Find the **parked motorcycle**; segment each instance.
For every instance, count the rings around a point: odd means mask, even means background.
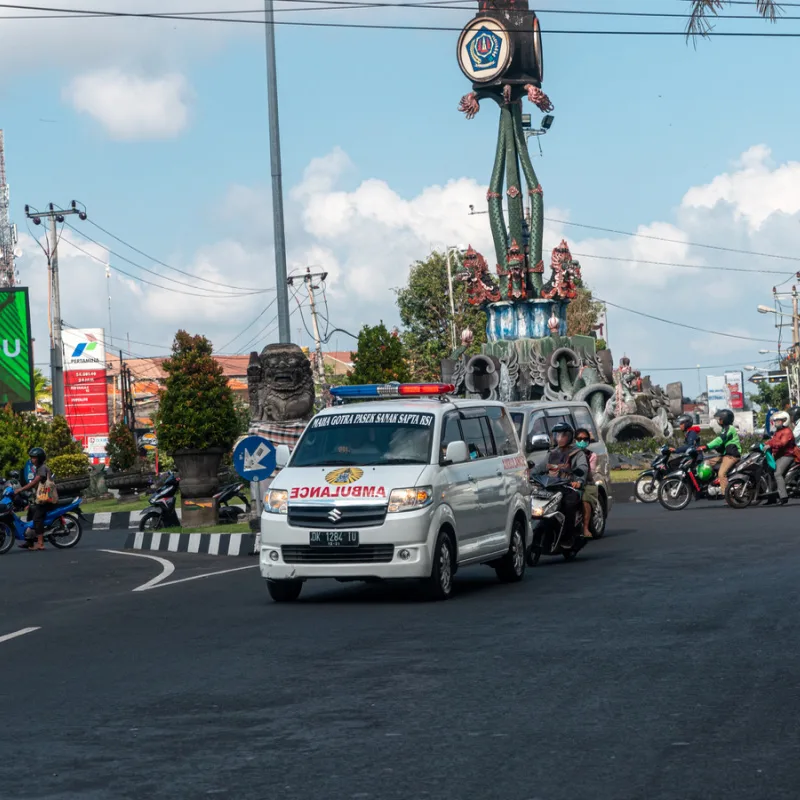
[[[732,508],[741,509],[753,505],[758,505],[765,500],[777,498],[778,494],[775,473],[776,464],[773,455],[762,442],[753,446],[747,456],[740,460],[728,473],[729,483],[725,499]],[[800,498],[800,464],[794,463],[784,476],[789,497]]]
[[[658,499],[663,507],[671,511],[679,511],[684,509],[692,499],[722,499],[723,496],[716,470],[703,460],[703,453],[696,448],[691,448],[684,453],[678,469],[668,474],[660,484]]]
[[[54,509],[45,516],[45,539],[57,549],[68,549],[74,547],[82,537],[82,528],[80,520],[84,518],[80,510],[82,498],[58,501]],[[15,540],[22,544],[26,538],[26,533],[33,530],[33,521],[22,520],[16,512],[19,506],[21,495],[14,496],[14,486],[6,485],[0,497],[0,555],[7,553],[12,547]]]
[[[219,523],[238,523],[240,516],[249,516],[251,508],[249,502],[242,491],[244,487],[243,483],[238,482],[227,485],[221,488],[214,498],[217,502]],[[228,504],[233,499],[241,501],[242,506]]]
[[[658,454],[652,462],[650,468],[644,471],[638,476],[635,486],[635,494],[642,503],[652,503],[658,501],[658,494],[661,483],[668,474],[675,469],[680,462],[681,454],[674,454],[669,446],[665,445],[660,450]]]
[[[174,473],[169,472],[163,483],[149,498],[149,505],[140,519],[139,530],[143,532],[159,530],[166,527],[180,527],[180,520],[176,511],[176,496],[180,487],[180,480]]]
[[[561,509],[564,493],[576,491],[571,485],[568,479],[543,475],[532,475],[531,511],[533,528],[533,540],[527,554],[527,564],[532,567],[537,565],[542,555],[555,556],[561,555],[566,561],[572,561],[588,541],[582,536],[576,534],[572,547],[566,548],[561,545],[565,526],[565,516]],[[575,525],[576,531],[581,531],[583,524],[583,513],[580,504],[576,513]]]

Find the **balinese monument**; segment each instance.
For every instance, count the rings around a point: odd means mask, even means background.
[[[671,434],[671,420],[682,411],[682,385],[670,385],[666,393],[632,370],[626,358],[615,371],[609,350],[597,351],[594,336],[567,336],[567,309],[580,287],[581,269],[564,240],[552,251],[547,281],[543,256],[544,194],[528,152],[522,116],[523,101],[530,101],[543,112],[553,111],[553,105],[542,89],[544,64],[540,23],[526,0],[480,0],[478,13],[464,28],[458,40],[457,57],[462,72],[472,83],[472,91],[461,98],[459,109],[470,120],[480,111],[481,100],[492,100],[500,109],[499,129],[487,200],[496,267],[493,274],[484,255],[469,247],[456,277],[466,284],[470,303],[481,307],[487,315],[487,341],[480,355],[465,356],[467,340],[443,364],[443,378],[469,395],[508,401],[534,399],[553,401],[573,399],[588,401],[597,423],[607,440]],[[524,199],[529,197],[530,213],[526,218]]]

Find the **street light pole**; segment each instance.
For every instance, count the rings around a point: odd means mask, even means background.
[[[451,261],[452,247],[447,247],[447,253],[446,264],[447,272],[449,296],[451,315],[451,331],[452,349],[454,352],[457,346],[455,314],[454,293],[452,274]]]
[[[289,314],[283,200],[277,86],[275,32],[273,0],[265,0],[265,29],[268,96],[270,153],[272,184],[273,218],[276,282],[279,342],[284,343],[291,342]]]

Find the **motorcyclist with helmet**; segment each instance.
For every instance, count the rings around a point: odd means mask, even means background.
[[[696,448],[700,446],[700,427],[694,424],[692,417],[686,413],[677,418],[677,422],[680,429],[685,434],[685,441],[684,445],[675,449],[674,453],[684,453],[692,448]]]
[[[707,461],[710,466],[719,466],[718,474],[721,492],[724,497],[728,485],[727,474],[735,463],[741,458],[742,450],[738,432],[734,426],[734,413],[729,409],[719,409],[713,417],[721,428],[719,435],[705,446],[700,446],[700,450],[716,451],[717,455]]]
[[[775,475],[780,505],[788,504],[788,494],[785,479],[785,475],[797,458],[797,447],[791,426],[791,419],[789,413],[784,410],[773,414],[771,420],[775,427],[775,433],[766,445],[771,450],[776,463]]]
[[[547,460],[535,469],[535,474],[546,474],[568,480],[573,490],[563,492],[562,508],[565,518],[562,547],[568,549],[573,546],[576,533],[576,515],[582,500],[582,491],[589,473],[589,465],[586,450],[575,446],[575,431],[569,423],[562,421],[553,426],[552,431],[555,446],[549,451]]]
[[[19,546],[24,549],[33,550],[44,550],[44,525],[46,516],[56,505],[40,497],[43,487],[52,481],[52,473],[45,463],[47,458],[46,453],[41,447],[34,447],[28,453],[34,467],[34,474],[30,482],[15,489],[15,495],[34,490],[30,503],[30,509],[29,513],[34,523],[33,530],[35,535],[26,534],[26,542]]]

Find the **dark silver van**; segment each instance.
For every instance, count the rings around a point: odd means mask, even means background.
[[[527,458],[530,467],[538,466],[546,459],[551,443],[553,425],[565,421],[575,428],[586,428],[591,434],[592,440],[589,449],[597,455],[597,468],[594,478],[598,488],[598,495],[606,520],[613,504],[608,452],[604,442],[600,437],[589,406],[585,402],[575,401],[552,402],[532,401],[520,401],[506,404]]]

